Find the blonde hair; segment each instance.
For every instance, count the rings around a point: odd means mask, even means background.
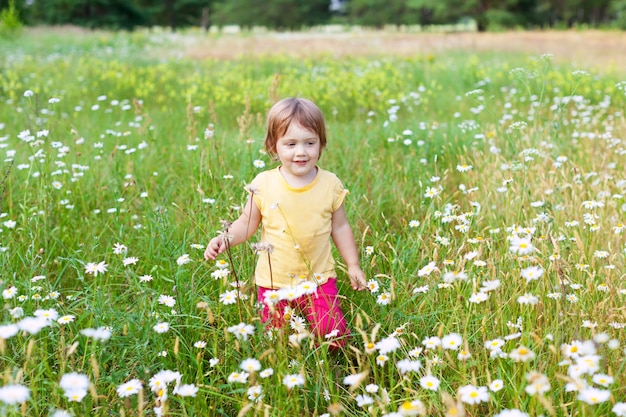
[[[265,147],[268,153],[276,158],[276,147],[278,139],[285,135],[291,124],[294,122],[316,134],[320,141],[320,156],[326,144],[326,131],[324,119],[322,112],[312,101],[302,98],[292,98],[283,99],[274,104],[268,113],[267,120],[267,131],[265,141]]]

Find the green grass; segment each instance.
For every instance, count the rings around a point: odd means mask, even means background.
[[[75,318],[65,325],[55,321],[34,335],[23,331],[0,342],[1,386],[19,384],[30,389],[30,399],[20,405],[0,405],[0,415],[50,416],[56,410],[67,410],[71,416],[150,416],[160,403],[168,416],[299,415],[382,415],[395,412],[407,401],[422,400],[427,415],[446,415],[444,392],[454,397],[464,385],[485,386],[500,378],[505,387],[478,405],[464,404],[467,416],[490,416],[515,407],[533,415],[605,416],[614,404],[626,401],[624,363],[624,233],[613,232],[624,221],[626,182],[622,168],[626,93],[622,74],[587,74],[553,63],[549,57],[459,53],[408,58],[295,59],[286,57],[202,62],[158,57],[158,43],[147,34],[85,34],[79,37],[53,34],[42,42],[34,42],[26,32],[21,43],[2,40],[0,67],[0,151],[2,158],[0,289],[16,288],[18,297],[5,297],[1,323],[9,327],[45,308]],[[309,341],[296,348],[288,342],[289,327],[271,339],[264,334],[257,310],[252,275],[256,258],[247,244],[232,249],[228,278],[214,279],[215,264],[202,261],[203,246],[221,229],[220,220],[234,220],[247,197],[243,187],[256,175],[255,160],[275,165],[263,152],[264,115],[276,98],[293,95],[312,98],[325,112],[330,140],[319,165],[338,174],[350,192],[346,205],[368,278],[380,283],[379,293],[352,292],[340,267],[341,302],[353,333],[345,350],[337,355]],[[594,373],[612,375],[609,401],[589,406],[574,392],[564,392],[568,368],[561,345],[593,340],[601,361]],[[419,372],[401,374],[394,364],[409,357],[425,338],[459,333],[472,357],[461,361],[453,350],[425,349],[416,357],[422,364]],[[180,372],[183,382],[200,388],[195,397],[181,397],[169,386],[167,398],[161,403],[149,386],[149,379],[162,369]],[[518,333],[501,348],[507,354],[522,344],[536,354],[527,364],[491,356],[484,343]],[[91,385],[82,401],[69,401],[58,381],[71,371],[88,375]],[[275,372],[266,379],[255,373],[245,383],[227,382],[245,358],[255,358]],[[382,367],[365,347],[396,333],[401,345]],[[531,370],[546,375],[552,388],[540,397],[524,393]],[[510,251],[510,237],[528,236],[536,250],[526,258]],[[231,289],[236,273],[246,297],[231,305],[220,304],[219,295]],[[143,393],[121,399],[115,388],[132,379],[142,380]],[[481,304],[470,301],[484,282],[499,279],[501,284]],[[241,322],[254,325],[255,333],[245,342],[226,330]],[[81,329],[109,327],[111,338],[100,342],[81,334]],[[420,388],[419,379],[430,373],[442,382],[437,393]],[[527,282],[519,273],[533,264],[545,270],[538,280]],[[304,375],[305,385],[287,389],[282,377],[292,374]],[[450,271],[465,271],[467,279],[446,284],[444,277]],[[359,387],[343,384],[344,377],[362,372],[365,376]],[[248,399],[247,390],[258,383],[264,394],[256,403]],[[106,262],[106,273],[87,274],[86,264]],[[538,297],[535,305],[517,303],[526,292]],[[377,295],[387,290],[392,298],[388,305],[377,304]],[[161,294],[174,297],[173,308],[158,303]],[[368,394],[373,404],[359,407],[356,396]],[[168,332],[155,333],[154,325],[169,322]],[[128,247],[125,255],[112,252],[118,242]],[[28,144],[18,136],[27,129],[34,138]],[[438,269],[426,275],[422,269],[432,261]],[[439,192],[433,199],[424,196],[430,186]],[[603,202],[601,207],[585,208],[585,201]],[[368,383],[378,385],[377,393],[365,393]],[[124,257],[138,257],[136,264],[124,265]],[[178,265],[181,255],[189,254],[190,263]],[[580,379],[599,388],[586,373]]]

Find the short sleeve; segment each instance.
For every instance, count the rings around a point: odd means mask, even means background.
[[[266,175],[262,175],[265,173],[261,173],[254,178],[252,182],[243,188],[249,193],[249,196],[256,205],[261,211],[263,207],[263,190],[265,181],[263,180]]]
[[[333,198],[333,203],[332,212],[336,211],[341,206],[345,199],[345,197],[349,192],[343,185],[339,179],[337,179],[334,189]]]

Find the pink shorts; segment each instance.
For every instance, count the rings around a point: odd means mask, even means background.
[[[271,327],[280,328],[287,322],[283,317],[284,308],[288,306],[302,313],[311,327],[311,331],[321,340],[329,340],[326,336],[334,332],[334,336],[330,338],[336,346],[343,346],[346,342],[345,337],[350,333],[344,316],[340,308],[340,302],[335,278],[329,278],[326,283],[317,287],[316,293],[309,295],[304,295],[292,301],[286,300],[279,301],[273,309],[264,303],[261,315],[262,321]],[[265,292],[273,290],[263,287],[258,287],[258,300],[263,303]]]

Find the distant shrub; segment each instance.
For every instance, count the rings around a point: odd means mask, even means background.
[[[8,8],[6,8],[0,11],[0,36],[5,37],[11,36],[16,34],[20,32],[22,28],[23,24],[19,17],[19,14],[15,6],[15,0],[10,0]]]

